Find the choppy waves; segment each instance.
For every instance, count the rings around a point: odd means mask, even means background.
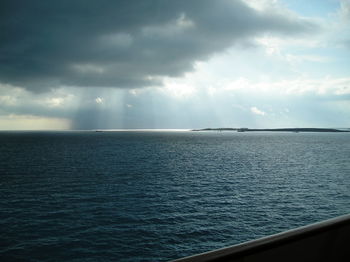
[[[0,133],[0,206],[1,210],[0,255],[3,261],[164,261],[234,244],[350,212],[350,147],[348,134],[261,134],[170,132],[108,132],[10,133]]]

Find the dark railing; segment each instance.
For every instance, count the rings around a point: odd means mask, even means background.
[[[295,262],[308,261],[323,261],[327,262],[336,261],[350,261],[350,214],[302,227],[248,242],[196,255],[175,260],[172,262],[209,262],[228,261],[232,262],[241,261],[248,262],[263,261],[278,261],[287,262],[291,261]]]

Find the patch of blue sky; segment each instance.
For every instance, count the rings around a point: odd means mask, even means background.
[[[284,4],[287,8],[303,16],[320,17],[324,17],[333,13],[337,12],[337,11],[339,7],[339,1],[337,0],[280,0],[280,2]]]

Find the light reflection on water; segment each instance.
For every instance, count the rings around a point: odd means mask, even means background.
[[[0,132],[0,178],[1,238],[0,255],[7,260],[84,261],[162,261],[219,248],[350,212],[350,141],[350,134],[290,133],[180,132],[86,132]]]

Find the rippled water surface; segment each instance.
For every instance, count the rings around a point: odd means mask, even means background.
[[[350,212],[350,133],[264,133],[206,132],[0,132],[0,257],[2,261],[165,261],[242,242]]]

